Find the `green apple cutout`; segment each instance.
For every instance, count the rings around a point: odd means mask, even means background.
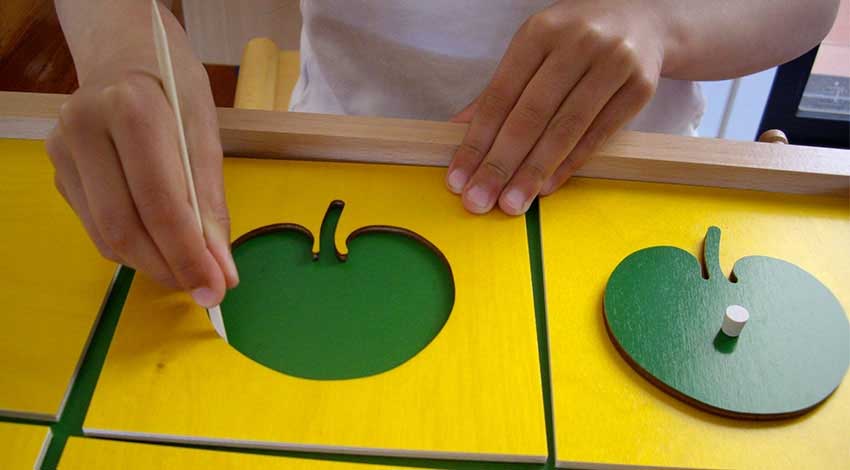
[[[801,268],[782,260],[763,256],[745,257],[736,262],[730,280],[724,276],[719,263],[720,228],[709,227],[704,244],[704,269],[692,254],[676,247],[660,246],[639,250],[623,259],[610,276],[604,295],[604,315],[609,335],[622,356],[643,376],[670,394],[700,408],[727,416],[756,419],[776,419],[802,414],[825,400],[840,384],[850,361],[850,328],[847,317],[838,300],[822,283]],[[721,331],[726,308],[734,305],[743,306],[749,313],[749,319],[738,337],[730,337]]]
[[[306,228],[293,224],[277,224],[248,232],[233,243],[233,252],[241,277],[240,285],[228,293],[222,306],[229,344],[253,360],[279,372],[302,378],[324,380],[350,379],[378,374],[397,367],[425,348],[438,334],[448,319],[454,302],[453,278],[448,262],[435,246],[415,233],[403,229],[376,225],[359,229],[348,236],[349,255],[343,259],[335,248],[334,234],[343,206],[342,201],[334,201],[329,208],[321,226],[319,254],[311,252],[313,237]]]

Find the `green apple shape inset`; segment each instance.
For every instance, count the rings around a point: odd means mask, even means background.
[[[694,256],[679,248],[667,246],[650,247],[633,253],[620,262],[610,277],[604,294],[604,314],[609,335],[620,353],[640,374],[672,395],[698,407],[727,416],[757,419],[774,419],[802,414],[827,398],[840,384],[850,361],[850,328],[847,317],[836,297],[817,279],[797,266],[782,260],[763,256],[749,256],[736,262],[730,280],[724,276],[719,263],[720,228],[710,226],[704,242],[704,270]],[[742,305],[749,313],[749,320],[738,337],[730,337],[721,331],[725,310],[730,305]]]
[[[448,262],[436,247],[422,237],[400,228],[377,226],[362,227],[348,237],[349,256],[342,258],[335,249],[334,234],[343,204],[336,200],[329,208],[322,223],[318,256],[311,252],[313,237],[305,228],[292,224],[273,225],[252,231],[234,242],[233,254],[240,273],[240,285],[228,293],[222,307],[229,344],[255,361],[277,371],[302,378],[327,380],[363,377],[387,371],[412,358],[434,339],[447,321],[454,302],[453,278]]]

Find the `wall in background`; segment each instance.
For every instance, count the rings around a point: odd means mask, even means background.
[[[282,49],[298,50],[300,41],[301,19],[299,2],[295,0],[182,0],[182,11],[186,32],[197,55],[203,63],[213,64],[236,65],[240,63],[243,49],[249,40],[255,37],[269,37]]]
[[[776,71],[776,67],[737,79],[711,82],[700,82],[706,101],[706,110],[698,132],[701,137],[711,137],[751,141],[755,140],[759,124],[762,116]]]

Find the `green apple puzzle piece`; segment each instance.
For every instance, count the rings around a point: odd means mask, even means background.
[[[622,356],[643,376],[670,394],[702,409],[732,417],[759,419],[777,419],[802,414],[826,399],[840,384],[850,361],[850,326],[840,303],[827,287],[801,268],[782,260],[763,256],[746,257],[736,262],[730,280],[724,276],[719,263],[720,228],[709,227],[704,244],[704,269],[692,254],[676,247],[660,246],[638,250],[622,260],[609,278],[604,295],[604,315],[609,335]],[[738,338],[729,337],[720,330],[725,310],[728,305],[741,305],[749,311],[749,320]]]
[[[447,321],[454,302],[453,278],[447,261],[437,248],[421,237],[403,229],[380,226],[363,227],[348,236],[349,255],[343,260],[335,248],[334,233],[344,203],[334,200],[326,214],[320,231],[320,252],[315,256],[311,251],[313,236],[306,228],[292,224],[279,224],[261,228],[244,235],[233,244],[234,257],[240,272],[241,284],[228,293],[222,307],[229,344],[255,361],[277,371],[302,378],[328,380],[363,377],[387,371],[412,358],[434,339]]]

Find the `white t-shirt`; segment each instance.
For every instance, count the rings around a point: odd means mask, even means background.
[[[515,32],[528,17],[550,4],[552,0],[302,0],[301,66],[300,77],[293,91],[290,109],[296,111],[438,120],[446,120],[461,110],[483,91]],[[704,101],[698,85],[689,81],[661,79],[655,97],[628,127],[634,130],[693,135],[703,113]]]

